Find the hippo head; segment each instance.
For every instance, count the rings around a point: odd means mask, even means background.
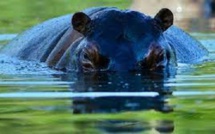
[[[135,11],[125,10],[120,10],[113,8],[107,10],[98,12],[90,16],[89,16],[82,12],[78,12],[73,15],[71,22],[74,29],[83,35],[83,37],[74,43],[72,45],[70,52],[71,61],[72,61],[70,65],[75,69],[80,70],[84,72],[93,71],[102,71],[106,70],[115,71],[122,71],[141,70],[145,69],[154,70],[166,67],[171,64],[175,64],[174,55],[173,51],[171,47],[168,43],[162,33],[169,28],[173,23],[173,16],[172,12],[168,9],[161,9],[154,18],[152,18],[141,13]]]

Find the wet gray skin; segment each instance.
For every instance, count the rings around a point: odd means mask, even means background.
[[[179,63],[196,63],[204,56],[208,54],[208,51],[196,40],[179,28],[173,25],[173,13],[168,9],[161,9],[154,18],[135,11],[127,10],[120,10],[116,8],[104,7],[86,9],[82,12],[78,12],[73,15],[67,15],[49,20],[30,29],[21,34],[0,51],[5,54],[27,60],[31,60],[45,62],[51,67],[56,69],[68,71],[79,71],[83,72],[96,71],[105,71],[107,70],[114,71],[151,70],[151,71],[171,66],[175,66]]]

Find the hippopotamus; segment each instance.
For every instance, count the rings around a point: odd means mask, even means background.
[[[171,66],[177,66],[177,63],[196,63],[204,56],[208,54],[208,51],[195,39],[181,29],[173,25],[174,17],[173,13],[169,9],[165,8],[161,9],[154,17],[151,17],[139,12],[130,10],[122,10],[112,7],[94,7],[77,13],[62,16],[48,20],[31,28],[18,36],[2,49],[1,52],[8,55],[16,57],[20,59],[44,62],[50,67],[58,70],[87,72],[102,71],[115,71],[152,70],[162,69]]]

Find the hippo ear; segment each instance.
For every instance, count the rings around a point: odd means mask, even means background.
[[[167,30],[173,23],[174,19],[173,14],[169,9],[165,8],[162,9],[158,12],[154,18],[158,21],[160,26],[163,31]]]
[[[78,12],[74,14],[71,21],[72,24],[74,29],[79,32],[83,34],[84,35],[86,35],[90,28],[89,28],[91,21],[90,17],[84,13],[82,12]]]

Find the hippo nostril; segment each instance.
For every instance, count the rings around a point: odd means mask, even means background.
[[[146,55],[146,56],[143,60],[138,62],[138,66],[142,69],[147,69],[152,70],[161,69],[165,67],[167,65],[168,61],[167,62],[168,58],[168,54],[165,50],[165,49],[160,46],[156,44],[152,44],[149,51]]]
[[[94,71],[95,69],[94,65],[89,61],[88,61],[85,60],[81,62],[81,65],[84,72]]]
[[[89,46],[85,48],[81,51],[79,61],[80,59],[80,67],[82,68],[83,72],[88,72],[95,71],[95,68],[94,61],[96,57],[95,53],[96,53],[93,47],[91,46]]]
[[[108,69],[107,68],[110,62],[109,58],[108,58],[105,56],[101,55],[98,51],[97,47],[96,46],[91,44],[92,45],[88,45],[81,51],[80,58],[80,65],[82,68],[84,72],[96,71]]]

